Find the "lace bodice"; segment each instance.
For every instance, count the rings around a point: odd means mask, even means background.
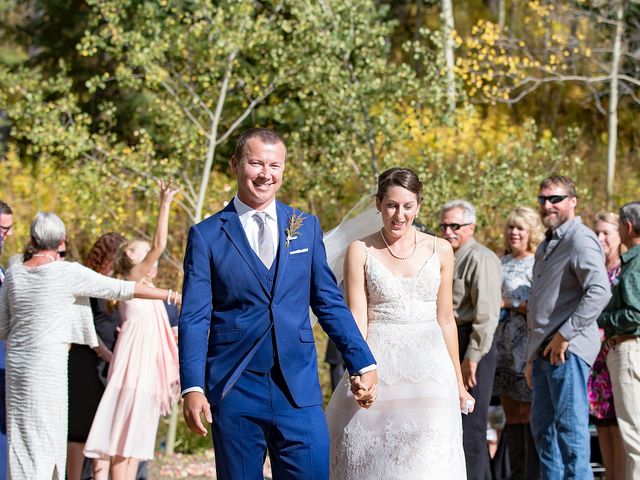
[[[412,324],[436,321],[436,304],[437,294],[440,284],[440,263],[435,252],[428,258],[414,277],[401,277],[393,274],[373,255],[367,251],[367,257],[365,267],[368,304],[368,324],[376,323],[399,324]]]
[[[447,352],[440,326],[437,321],[436,299],[440,283],[440,263],[435,250],[413,277],[400,277],[393,274],[372,254],[367,251],[365,270],[368,310],[367,341],[378,362],[378,373],[379,381],[391,385],[401,381],[419,382],[429,377],[435,382],[450,381],[452,377],[440,374],[452,370],[452,364]],[[412,367],[407,369],[407,354],[412,360]]]

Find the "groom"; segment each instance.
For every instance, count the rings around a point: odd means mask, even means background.
[[[275,200],[285,169],[286,146],[278,134],[270,129],[253,128],[240,135],[230,164],[237,181],[237,194],[224,209],[190,229],[184,263],[183,303],[179,327],[180,370],[186,425],[195,433],[206,435],[201,415],[211,424],[218,480],[262,479],[264,457],[269,450],[274,479],[328,479],[329,440],[318,377],[316,350],[309,318],[310,305],[321,325],[340,350],[352,376],[352,389],[359,404],[368,407],[374,399],[377,380],[375,361],[343,300],[327,261],[318,219]]]

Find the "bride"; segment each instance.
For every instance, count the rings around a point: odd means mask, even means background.
[[[347,380],[337,387],[326,410],[331,440],[331,478],[335,480],[364,479],[466,479],[460,411],[471,413],[474,402],[463,386],[458,354],[457,333],[452,306],[453,253],[449,243],[419,232],[412,225],[422,202],[422,185],[415,173],[407,168],[392,168],[379,176],[376,204],[382,218],[383,229],[350,244],[345,259],[344,282],[347,302],[377,361],[378,374],[377,399],[370,408],[360,408],[354,400]]]

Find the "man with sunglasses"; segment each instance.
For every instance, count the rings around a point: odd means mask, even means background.
[[[440,228],[442,235],[453,247],[455,258],[453,286],[453,304],[455,317],[458,328],[458,340],[462,374],[465,387],[476,401],[473,414],[463,417],[463,444],[467,469],[468,479],[488,480],[492,479],[486,436],[488,410],[492,391],[496,360],[495,349],[493,345],[494,333],[498,323],[501,298],[501,268],[499,259],[492,251],[475,241],[476,213],[472,204],[462,200],[455,200],[447,203],[442,207]]]
[[[6,478],[7,460],[6,416],[5,397],[5,345],[3,341],[0,341],[0,480]],[[13,212],[8,204],[0,199],[0,255],[2,252],[2,247],[8,237],[13,235]],[[0,265],[0,289],[4,281],[4,271]]]
[[[600,348],[600,336],[596,321],[611,296],[603,252],[597,237],[576,215],[577,195],[573,181],[566,176],[550,176],[541,181],[538,199],[543,224],[547,227],[546,238],[538,247],[535,258],[532,289],[527,308],[528,331],[526,352],[528,360],[525,376],[533,391],[531,425],[540,461],[541,478],[583,479],[592,477],[589,461],[590,441],[588,418],[587,376]]]

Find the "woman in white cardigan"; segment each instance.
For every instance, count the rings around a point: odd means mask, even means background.
[[[59,261],[58,251],[64,245],[66,232],[63,222],[54,213],[37,213],[31,227],[30,234],[35,253],[31,259],[8,270],[0,295],[0,339],[7,339],[6,366],[6,388],[9,479],[65,479],[68,405],[68,350],[71,343],[85,344],[98,349],[98,340],[93,323],[89,297],[125,300],[134,297],[160,299],[167,298],[168,291],[154,288],[138,283],[118,280],[101,275],[77,263]]]

